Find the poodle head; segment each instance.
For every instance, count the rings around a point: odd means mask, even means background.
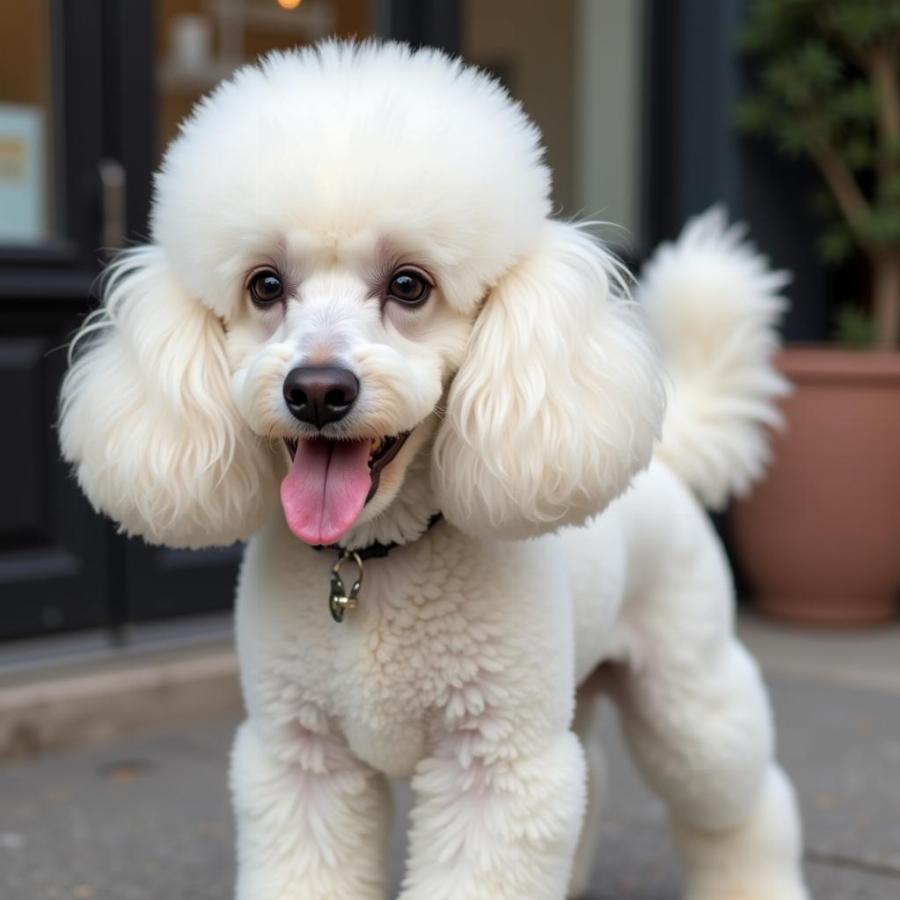
[[[584,518],[602,508],[648,460],[663,405],[655,363],[636,313],[621,295],[616,267],[600,246],[577,227],[550,221],[549,178],[536,128],[496,81],[433,50],[414,52],[399,44],[331,44],[274,56],[241,70],[199,104],[169,148],[156,181],[151,245],[127,252],[111,270],[102,311],[88,324],[63,389],[61,442],[91,500],[128,530],[158,542],[191,546],[232,541],[253,532],[280,499],[286,523],[298,538],[313,545],[352,540],[368,524],[388,521],[415,459],[430,483],[423,504],[471,532],[521,537]]]

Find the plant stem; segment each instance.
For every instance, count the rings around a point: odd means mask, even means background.
[[[872,263],[874,280],[873,291],[873,309],[878,338],[878,346],[887,349],[893,349],[900,345],[900,248],[890,248],[875,256]]]
[[[852,172],[838,153],[828,143],[821,143],[811,149],[812,156],[829,186],[851,230],[856,235],[858,222],[870,213],[869,205]]]
[[[881,146],[881,154],[879,173],[884,179],[897,171],[898,155],[900,151],[900,85],[898,81],[897,48],[896,43],[892,42],[873,48],[869,55],[867,63],[868,74],[878,102],[879,114],[879,134]]]
[[[897,41],[892,39],[871,49],[867,56],[866,68],[878,105],[878,135],[880,150],[877,171],[880,184],[876,188],[876,196],[883,195],[889,180],[898,173],[900,155],[900,84],[898,80],[898,66]],[[873,310],[879,346],[886,348],[900,347],[900,246],[896,244],[892,247],[886,247],[879,250],[872,259],[874,281],[873,288]]]

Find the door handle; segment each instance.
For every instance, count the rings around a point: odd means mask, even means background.
[[[102,218],[101,239],[101,248],[104,255],[110,256],[125,245],[126,233],[126,202],[127,180],[124,167],[117,159],[105,158],[99,162],[99,175],[101,190],[101,214]]]

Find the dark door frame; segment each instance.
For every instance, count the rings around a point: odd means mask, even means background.
[[[0,300],[56,301],[62,298],[76,300],[86,296],[97,270],[94,248],[99,227],[99,208],[97,202],[97,167],[103,153],[104,106],[103,102],[102,27],[103,10],[101,0],[85,0],[76,4],[59,0],[49,0],[52,104],[55,117],[51,131],[52,171],[60,234],[37,245],[24,247],[0,246]]]
[[[109,526],[94,515],[73,484],[67,468],[60,459],[53,425],[59,381],[65,368],[64,345],[86,307],[86,299],[98,270],[95,248],[99,229],[97,174],[103,148],[102,6],[100,0],[86,0],[77,4],[50,0],[50,48],[53,122],[49,138],[58,233],[33,247],[0,247],[0,395],[9,439],[0,443],[0,471],[4,472],[4,505],[0,515],[0,638],[89,627],[104,622],[109,595],[108,568]]]
[[[735,111],[744,87],[754,75],[739,53],[738,34],[748,0],[664,0],[645,0],[646,86],[643,129],[644,159],[643,214],[651,247],[675,237],[687,219],[715,203],[724,203],[730,215],[749,224],[751,237],[777,268],[786,268],[794,274],[789,293],[792,303],[782,328],[787,339],[799,341],[822,340],[828,336],[828,295],[832,281],[816,254],[817,238],[806,200],[817,185],[810,165],[785,158],[765,142],[746,140],[736,130]]]
[[[430,46],[442,49],[452,54],[460,54],[462,47],[462,0],[380,0],[374,4],[375,31],[379,36],[407,42],[416,46]]]

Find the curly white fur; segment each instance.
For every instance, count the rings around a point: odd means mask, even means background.
[[[230,373],[221,322],[209,311],[186,295],[171,275],[164,254],[156,247],[141,247],[123,254],[107,274],[104,307],[85,325],[72,348],[72,363],[63,384],[60,435],[64,457],[75,462],[79,484],[95,505],[115,519],[126,533],[142,535],[152,542],[187,547],[231,543],[255,532],[272,502],[275,483],[271,450],[245,428],[234,407],[229,390]]]
[[[587,886],[594,830],[581,824],[599,795],[596,747],[584,753],[601,663],[616,671],[614,696],[638,764],[669,806],[691,900],[804,900],[798,819],[791,789],[773,758],[772,722],[759,672],[733,636],[731,584],[724,555],[700,507],[669,467],[651,458],[664,411],[663,372],[639,306],[629,300],[616,265],[600,244],[575,225],[550,220],[549,181],[536,128],[495,81],[440,54],[393,45],[329,43],[244,68],[199,105],[168,151],[156,185],[152,245],[126,253],[106,283],[103,308],[82,331],[62,393],[61,445],[90,501],[130,533],[177,547],[227,543],[249,536],[237,599],[237,637],[248,717],[235,742],[231,780],[238,828],[238,900],[385,900],[386,776],[411,776],[417,797],[401,900],[558,900]],[[676,376],[661,455],[712,503],[759,472],[776,383],[767,369],[777,282],[718,219],[707,219],[649,270],[647,300]],[[277,499],[291,440],[380,438],[410,432],[343,544],[358,547],[379,539],[407,544],[367,563],[359,607],[337,626],[326,602],[333,553],[313,551],[290,532]],[[292,367],[339,364],[357,376],[360,396],[344,417],[314,432],[290,414],[281,388]],[[417,265],[435,281],[431,297],[415,308],[393,300],[385,289],[398,265]],[[247,281],[260,266],[277,269],[285,291],[277,303],[251,303]],[[425,531],[438,508],[448,520]]]
[[[747,230],[737,223],[729,226],[724,210],[715,207],[688,223],[677,242],[660,246],[643,271],[639,295],[657,333],[671,381],[668,409],[658,454],[695,490],[702,501],[712,509],[722,509],[731,495],[744,495],[762,474],[769,459],[769,431],[782,422],[776,401],[787,392],[787,381],[774,369],[773,356],[779,341],[774,327],[787,305],[779,293],[789,280],[787,273],[769,269],[767,262],[744,238]]]
[[[434,444],[435,480],[440,507],[449,520],[470,532],[521,537],[584,520],[606,506],[650,460],[664,406],[659,367],[637,309],[630,303],[616,264],[595,239],[572,225],[550,222],[532,254],[513,268],[489,295],[474,328],[466,357],[451,386],[444,423]]]

